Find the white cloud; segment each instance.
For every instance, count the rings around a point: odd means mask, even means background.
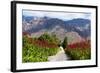
[[[76,18],[81,18],[90,19],[91,18],[91,14],[89,13],[81,13],[77,12],[79,13],[69,12],[56,12],[42,11],[35,11],[23,10],[23,15],[29,16],[33,16],[42,17],[47,16],[53,18],[59,18],[64,20],[68,20]]]

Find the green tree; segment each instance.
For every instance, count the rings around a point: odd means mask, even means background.
[[[52,34],[52,37],[55,44],[59,45],[61,41],[57,38],[56,34]]]
[[[63,42],[62,45],[62,46],[64,49],[67,48],[68,44],[68,40],[67,37],[65,37]]]
[[[45,40],[51,43],[58,44],[59,44],[60,41],[59,40],[55,34],[51,34],[51,35],[47,33],[45,33],[38,38],[40,40]]]
[[[43,34],[37,39],[42,40],[47,40],[47,41],[51,39],[50,35],[46,33]]]

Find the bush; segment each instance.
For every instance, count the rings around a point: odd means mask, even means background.
[[[59,50],[59,48],[57,47],[53,48],[45,47],[41,47],[38,45],[33,44],[34,40],[34,39],[26,37],[25,35],[23,38],[23,43],[22,56],[22,61],[23,63],[30,62],[43,62],[48,61],[48,56],[51,56],[56,54]]]
[[[43,61],[41,62],[46,61],[48,60],[47,54],[44,52],[47,50],[40,48],[39,48],[30,44],[27,44],[23,49],[23,62],[40,62]]]
[[[60,42],[58,38],[57,38],[55,34],[50,35],[47,33],[42,34],[38,39],[41,40],[45,40],[49,42],[50,43],[59,44]]]
[[[82,60],[91,59],[91,50],[90,46],[91,48],[90,43],[89,41],[83,41],[85,42],[76,43],[68,45],[66,49],[65,50],[66,54],[70,56],[72,58],[70,59],[77,60]]]
[[[77,60],[81,60],[90,59],[91,57],[91,53],[90,48],[85,49],[73,48],[75,49],[68,48],[70,49],[66,49],[66,54],[70,56],[72,58],[70,59]]]

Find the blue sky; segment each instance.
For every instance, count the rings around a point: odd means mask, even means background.
[[[39,17],[44,17],[45,16],[53,18],[57,18],[65,20],[69,20],[73,19],[78,18],[91,19],[91,14],[89,13],[81,13],[77,12],[79,13],[69,12],[56,12],[42,11],[37,11],[27,10],[23,10],[23,15],[28,16],[32,16],[36,17],[34,16]]]

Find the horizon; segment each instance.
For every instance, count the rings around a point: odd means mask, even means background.
[[[22,16],[29,16],[43,18],[43,17],[54,18],[58,18],[64,20],[64,21],[69,20],[81,18],[82,19],[89,19],[90,21],[91,17],[91,13],[83,13],[69,12],[58,12],[57,14],[57,12],[43,11],[37,11],[27,10],[23,10],[22,12]]]

